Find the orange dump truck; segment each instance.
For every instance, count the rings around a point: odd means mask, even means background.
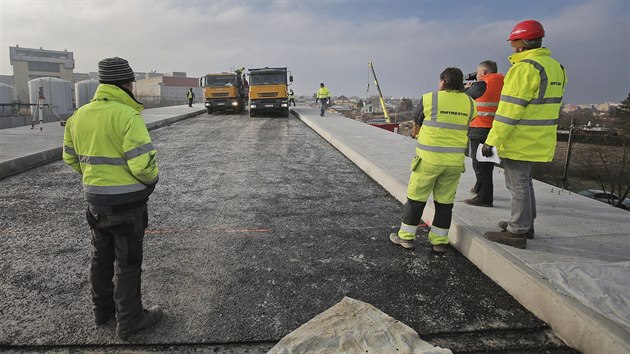
[[[278,113],[285,117],[289,117],[288,96],[288,85],[293,82],[293,78],[288,71],[286,67],[276,68],[265,67],[257,69],[249,69],[249,106],[250,118],[263,113]],[[287,73],[289,75],[287,82]]]
[[[242,112],[246,103],[247,91],[243,78],[239,72],[224,72],[216,74],[208,74],[200,79],[200,86],[204,88],[205,106],[209,114],[222,111],[230,111],[238,113]]]

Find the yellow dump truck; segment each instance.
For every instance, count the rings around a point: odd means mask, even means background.
[[[293,78],[288,71],[286,67],[276,68],[265,67],[257,69],[249,69],[249,114],[251,118],[263,113],[278,113],[285,117],[289,117],[288,96],[288,85],[293,82]]]
[[[228,111],[239,113],[243,111],[247,97],[247,89],[243,78],[240,72],[224,72],[216,74],[208,74],[200,79],[200,86],[204,88],[205,107],[207,108],[208,114],[212,114],[213,112]]]

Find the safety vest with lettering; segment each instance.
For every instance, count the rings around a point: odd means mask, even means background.
[[[316,98],[317,97],[319,99],[325,99],[329,97],[330,96],[330,92],[327,87],[322,87],[318,89]]]
[[[479,128],[491,128],[498,105],[500,99],[501,91],[503,87],[504,76],[500,73],[491,73],[480,78],[486,83],[486,90],[483,95],[475,100],[477,111],[477,115],[471,122],[470,127]]]
[[[440,90],[442,91],[425,93],[422,98],[424,115],[425,117],[418,135],[416,153],[422,160],[435,165],[448,166],[462,166],[464,162],[464,154],[468,143],[467,132],[469,123],[476,114],[475,102],[466,94],[462,92]]]
[[[499,104],[492,127],[486,140],[486,144],[497,147],[499,156],[505,158],[522,161],[541,162],[551,162],[555,154],[557,128],[559,113],[567,79],[564,67],[550,56],[551,52],[546,48],[538,48],[516,53],[508,58],[513,65],[506,74]]]
[[[95,93],[94,98],[90,103],[79,108],[67,121],[64,134],[63,160],[82,175],[84,190],[88,203],[102,195],[106,195],[108,200],[116,200],[116,195],[126,195],[140,199],[148,196],[158,178],[157,152],[153,146],[145,123],[140,113],[143,109],[142,105],[129,96],[124,90],[114,85],[100,84]],[[136,200],[117,200],[121,204],[137,201]]]

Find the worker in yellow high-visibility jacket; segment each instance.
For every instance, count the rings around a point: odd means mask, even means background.
[[[512,193],[511,216],[509,220],[499,222],[500,232],[486,232],[483,237],[496,242],[520,248],[526,248],[527,238],[534,238],[534,221],[536,217],[536,205],[532,181],[533,169],[535,162],[551,162],[554,156],[556,145],[556,133],[560,108],[567,80],[565,68],[552,57],[549,49],[542,47],[542,39],[545,34],[543,26],[536,20],[528,20],[516,24],[509,37],[514,54],[508,58],[513,65],[507,73],[493,124],[482,150],[484,155],[492,156],[492,147],[497,147],[498,155],[502,158],[507,188]]]
[[[461,174],[464,170],[464,159],[468,141],[467,134],[469,124],[476,114],[474,102],[464,91],[462,71],[457,68],[447,68],[440,74],[439,91],[424,94],[413,115],[416,124],[421,125],[417,140],[416,155],[412,162],[410,179],[407,190],[407,200],[404,206],[401,226],[398,232],[390,234],[390,241],[407,249],[415,248],[416,232],[429,196],[433,194],[435,214],[429,233],[429,240],[435,252],[445,253],[452,216],[453,203]]]
[[[144,231],[148,222],[147,202],[158,180],[158,170],[156,152],[142,116],[143,105],[136,101],[132,92],[135,77],[133,71],[126,60],[115,57],[101,60],[99,64],[99,85],[91,102],[78,109],[67,121],[64,134],[63,160],[82,176],[85,198],[88,204],[86,215],[92,234],[92,253],[89,279],[91,287],[94,317],[96,325],[103,325],[116,317],[118,335],[122,340],[139,330],[151,327],[162,317],[162,311],[157,305],[147,310],[143,307],[140,290]]]
[[[325,111],[329,103],[331,93],[327,87],[325,87],[324,83],[320,83],[320,87],[317,92],[316,95],[316,104],[319,100],[320,104],[320,116],[323,117],[325,113]]]

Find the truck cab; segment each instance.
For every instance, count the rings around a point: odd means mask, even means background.
[[[233,72],[222,72],[224,73],[210,74],[200,78],[200,86],[204,88],[205,107],[207,108],[208,114],[212,114],[213,112],[228,111],[239,113],[243,111],[246,100],[247,90],[243,79],[239,73]]]
[[[288,71],[286,67],[274,68],[265,67],[257,69],[249,69],[249,109],[250,117],[254,117],[262,113],[278,113],[285,117],[289,117],[288,94],[288,86],[293,82],[293,78]]]

